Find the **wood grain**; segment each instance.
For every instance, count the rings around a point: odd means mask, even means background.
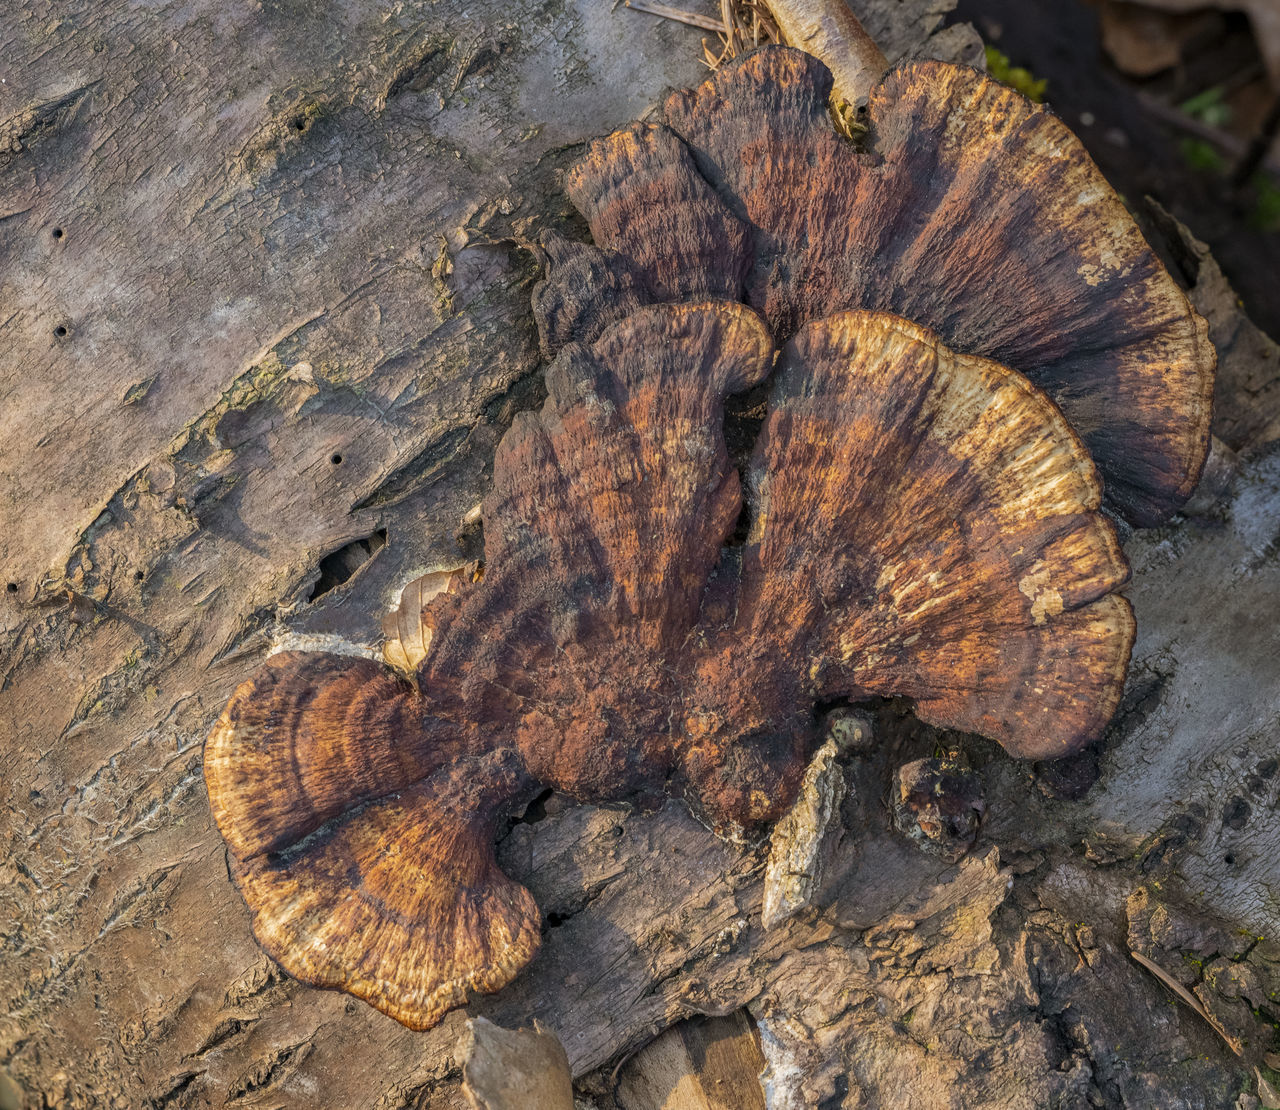
[[[635,1055],[620,1071],[615,1101],[619,1110],[765,1110],[765,1103],[758,1077],[765,1065],[753,1025],[742,1010],[726,1017],[696,1019],[676,1024]]]

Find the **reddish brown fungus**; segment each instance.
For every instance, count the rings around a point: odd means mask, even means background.
[[[207,741],[205,769],[211,802],[262,945],[296,977],[361,996],[411,1027],[426,1028],[473,992],[502,987],[536,952],[540,917],[531,895],[497,869],[492,841],[501,821],[548,787],[584,802],[656,799],[675,791],[717,826],[759,827],[787,811],[818,738],[813,709],[819,700],[897,694],[913,698],[924,721],[991,735],[1019,756],[1062,756],[1096,736],[1114,712],[1134,631],[1128,605],[1112,593],[1128,574],[1111,526],[1097,513],[1101,490],[1088,455],[1055,406],[1017,374],[985,359],[952,353],[927,329],[887,314],[851,310],[805,324],[781,352],[747,485],[755,513],[746,545],[726,548],[745,494],[722,437],[724,397],[762,382],[774,366],[774,343],[762,319],[746,306],[723,302],[637,308],[586,342],[565,342],[547,372],[548,399],[540,412],[519,415],[496,452],[493,489],[483,505],[487,573],[430,581],[406,598],[388,630],[403,674],[366,659],[327,654],[277,654],[237,691]]]
[[[762,311],[780,341],[806,322],[848,307],[890,311],[935,330],[952,349],[994,359],[1021,372],[1058,402],[1100,466],[1110,502],[1136,525],[1156,524],[1178,508],[1194,489],[1207,451],[1215,354],[1202,321],[1159,261],[1076,137],[1052,113],[970,68],[929,61],[904,64],[890,71],[869,93],[863,149],[835,132],[827,110],[832,78],[823,64],[796,49],[767,46],[726,66],[698,88],[675,93],[665,104],[665,124],[637,124],[595,142],[569,177],[569,193],[590,224],[596,246],[559,247],[549,281],[560,289],[540,292],[544,341],[552,348],[573,332],[575,318],[597,321],[615,311],[604,288],[579,279],[591,263],[627,278],[630,301],[729,295]]]

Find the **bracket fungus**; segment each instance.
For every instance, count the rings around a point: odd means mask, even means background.
[[[1101,488],[1086,449],[1052,402],[1017,374],[989,360],[949,351],[932,331],[890,314],[853,310],[806,322],[778,353],[766,322],[746,305],[723,301],[636,307],[586,341],[565,341],[547,371],[547,399],[540,412],[520,414],[496,450],[493,488],[484,503],[486,570],[425,589],[421,652],[398,633],[396,653],[417,664],[409,678],[369,659],[321,653],[278,653],[236,691],[207,741],[205,767],[212,808],[262,946],[298,979],[354,993],[412,1028],[428,1028],[473,992],[499,989],[535,954],[540,917],[531,895],[497,868],[493,841],[505,818],[548,787],[583,802],[652,802],[676,794],[718,829],[760,829],[786,812],[822,739],[815,706],[835,699],[904,694],[926,722],[990,735],[1019,757],[1064,755],[1099,734],[1119,700],[1134,629],[1128,604],[1113,592],[1128,576],[1111,524],[1098,512]],[[767,413],[743,483],[725,448],[724,400],[772,375]],[[731,545],[746,491],[753,510],[745,544]]]
[[[544,315],[544,344],[552,350],[581,324],[591,328],[640,301],[726,295],[762,311],[779,342],[806,322],[849,307],[891,312],[934,330],[952,350],[991,358],[1022,373],[1054,398],[1085,442],[1105,478],[1109,503],[1140,527],[1163,521],[1191,495],[1206,457],[1216,355],[1203,322],[1151,249],[1074,134],[1050,112],[971,68],[927,60],[900,64],[873,84],[864,50],[855,89],[866,94],[866,134],[858,145],[836,132],[828,113],[831,75],[821,62],[800,50],[772,45],[741,56],[695,89],[676,92],[666,101],[663,123],[637,124],[594,142],[568,178],[569,195],[590,224],[595,246],[553,241],[550,286],[540,294]],[[594,269],[627,291],[614,307],[609,283],[583,280]]]
[[[675,795],[723,834],[779,825],[769,868],[766,919],[780,921],[808,900],[823,833],[839,815],[840,770],[816,709],[883,696],[909,697],[923,722],[990,736],[1019,758],[1056,759],[1099,737],[1119,702],[1135,628],[1128,603],[1116,593],[1129,574],[1112,525],[1101,513],[1103,472],[1111,504],[1138,525],[1166,518],[1192,492],[1207,448],[1214,356],[1205,328],[1072,134],[1050,114],[974,71],[927,61],[899,66],[875,83],[882,60],[869,46],[852,72],[869,130],[860,147],[836,133],[827,114],[828,70],[798,49],[758,49],[666,103],[665,123],[633,126],[594,143],[567,183],[596,243],[545,236],[549,273],[533,297],[547,368],[545,405],[517,417],[496,451],[492,489],[482,506],[486,566],[419,579],[386,622],[388,663],[327,653],[280,652],[237,690],[207,740],[205,770],[213,812],[262,945],[296,978],[349,991],[416,1030],[514,977],[539,948],[541,916],[530,894],[498,869],[493,842],[506,819],[548,787],[580,802],[654,804]],[[769,391],[763,423],[741,476],[725,445],[725,400],[759,385]]]

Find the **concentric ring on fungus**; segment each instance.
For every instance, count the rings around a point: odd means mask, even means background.
[[[262,946],[297,979],[355,994],[414,1029],[428,1028],[474,992],[500,989],[535,955],[541,917],[531,895],[497,868],[492,841],[501,822],[548,786],[582,802],[656,799],[671,790],[718,828],[761,828],[788,810],[818,739],[812,708],[822,699],[890,694],[912,697],[922,720],[990,735],[1019,757],[1063,756],[1100,734],[1119,700],[1134,629],[1128,604],[1113,592],[1128,576],[1111,524],[1099,514],[1100,484],[1084,446],[1051,401],[1005,366],[949,351],[930,330],[883,312],[847,311],[803,324],[777,357],[766,322],[743,304],[716,301],[635,308],[588,342],[564,342],[548,370],[544,408],[518,417],[496,451],[493,488],[483,505],[487,559],[484,577],[458,575],[419,594],[425,601],[411,678],[369,659],[321,653],[278,653],[237,690],[206,743],[205,768],[212,808]],[[723,401],[774,373],[767,415],[746,475],[754,523],[744,546],[728,547],[745,495],[723,440]],[[397,633],[392,654],[404,666],[405,642]]]
[[[1207,454],[1216,355],[1204,324],[1075,136],[1054,114],[972,68],[933,61],[908,62],[892,69],[869,91],[866,140],[858,146],[835,131],[827,110],[832,78],[823,63],[799,50],[773,45],[740,57],[694,89],[676,92],[665,102],[665,123],[635,124],[593,143],[567,180],[571,198],[590,224],[595,247],[558,242],[549,284],[539,295],[578,306],[578,316],[596,328],[616,311],[599,289],[578,281],[584,253],[629,282],[629,303],[712,296],[741,299],[764,314],[778,342],[788,339],[803,323],[849,307],[892,312],[937,332],[951,349],[990,358],[1019,371],[1054,398],[1083,439],[1104,476],[1108,502],[1132,523],[1145,527],[1165,520],[1192,494]],[[543,337],[552,348],[569,329],[560,313]]]

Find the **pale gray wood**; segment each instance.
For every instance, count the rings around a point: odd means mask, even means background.
[[[558,1039],[536,1028],[508,1030],[479,1018],[468,1022],[459,1050],[463,1057],[463,1093],[474,1110],[574,1110],[574,1098],[567,1057]]]

